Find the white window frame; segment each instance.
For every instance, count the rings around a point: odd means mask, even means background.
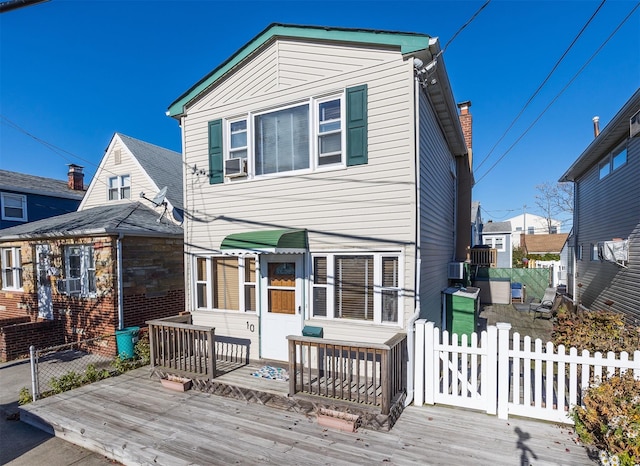
[[[483,238],[483,244],[489,246],[493,249],[495,249],[500,252],[506,251],[506,235],[485,235]],[[502,239],[502,247],[500,248],[496,247],[496,243],[498,239]]]
[[[318,285],[314,284],[313,276],[314,270],[312,270],[311,291],[310,295],[313,296],[313,288],[321,287],[326,289],[326,316],[314,315],[313,298],[311,303],[310,318],[320,320],[329,320],[358,323],[370,325],[379,325],[400,326],[402,322],[404,309],[404,264],[403,255],[396,251],[383,252],[361,251],[356,252],[352,251],[345,252],[338,251],[330,253],[320,252],[311,254],[311,263],[313,267],[315,257],[327,257],[327,284]],[[335,302],[336,282],[335,260],[336,256],[371,256],[374,262],[373,267],[373,320],[343,319],[336,316]],[[382,290],[398,290],[397,311],[397,322],[382,321]],[[396,287],[382,287],[382,262],[382,258],[396,258],[398,263],[398,282]]]
[[[311,137],[314,144],[312,148],[311,155],[313,162],[312,166],[316,169],[320,170],[328,168],[346,166],[345,153],[346,155],[346,133],[345,129],[346,113],[344,93],[334,94],[320,98],[314,99],[313,106]],[[320,130],[320,106],[324,103],[330,102],[338,100],[340,107],[339,129],[327,131],[323,133]],[[324,157],[329,157],[340,154],[340,161],[331,163],[321,164],[320,141],[321,136],[325,136],[340,133],[340,150],[337,154],[335,152],[324,155]]]
[[[114,201],[126,199],[131,199],[131,191],[132,187],[131,180],[131,176],[128,174],[124,175],[120,175],[111,177],[108,177],[107,186],[107,201]],[[128,196],[124,197],[124,190],[129,189]],[[128,185],[124,184],[125,179],[128,180]],[[116,195],[112,197],[112,193]],[[112,181],[114,182],[112,185]]]
[[[244,116],[239,118],[229,119],[226,122],[225,152],[226,155],[225,160],[232,158],[243,158],[248,161],[251,157],[250,152],[251,147],[250,140],[250,124],[251,120],[246,116]],[[246,145],[242,146],[232,147],[232,138],[233,134],[232,127],[235,123],[239,123],[245,121]],[[243,151],[247,152],[245,156],[236,154]]]
[[[64,280],[58,282],[58,290],[64,294],[72,296],[94,298],[97,294],[96,283],[95,254],[93,245],[89,244],[77,244],[73,245],[64,245],[64,269],[65,271]],[[78,255],[80,259],[80,277],[71,277],[71,259],[72,255],[71,250],[77,248],[81,251]]]
[[[28,218],[27,215],[27,196],[25,195],[12,193],[0,192],[1,215],[2,220],[11,221],[19,221],[26,222]],[[21,205],[22,215],[19,217],[12,216],[10,215],[6,215],[5,210],[7,207],[18,208],[14,206],[7,206],[7,201],[10,199],[19,202]]]
[[[238,157],[233,153],[244,149],[231,147],[231,124],[246,120],[247,142],[246,150],[247,176],[239,179],[259,179],[272,177],[285,176],[292,173],[301,173],[313,171],[320,171],[346,167],[346,114],[345,91],[341,91],[320,96],[316,96],[279,106],[224,119],[224,161]],[[308,133],[309,137],[309,159],[308,168],[304,168],[265,174],[256,174],[256,160],[255,139],[256,135],[255,124],[256,117],[302,106],[307,106],[309,113]],[[340,132],[341,148],[339,162],[320,165],[319,161],[320,155],[319,139],[320,135],[319,129],[320,121],[320,104],[336,100],[340,101],[340,129],[331,132],[336,133]],[[225,177],[226,183],[231,181],[230,177]],[[237,182],[239,178],[233,178],[233,182]]]
[[[245,255],[235,256],[220,254],[212,255],[195,255],[192,262],[192,270],[193,284],[191,288],[192,304],[193,309],[201,311],[208,311],[252,314],[256,314],[258,311],[246,310],[245,290],[248,285],[253,285],[256,295],[256,306],[259,301],[257,296],[258,290],[258,285],[257,285],[259,269],[258,257],[254,255]],[[238,294],[239,310],[213,308],[214,292],[213,274],[211,273],[213,260],[218,258],[223,259],[228,259],[232,257],[238,258]],[[245,259],[253,258],[256,264],[256,282],[251,282],[245,281]],[[206,285],[206,306],[199,306],[198,299],[198,284]],[[198,280],[198,259],[205,260],[205,275],[204,280]]]
[[[0,259],[2,263],[2,289],[6,290],[19,291],[23,290],[22,272],[21,251],[21,247],[9,247],[0,249],[1,252]],[[6,277],[11,276],[12,285],[8,287]],[[9,268],[6,263],[11,263]]]

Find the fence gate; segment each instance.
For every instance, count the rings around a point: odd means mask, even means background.
[[[497,348],[496,327],[491,327],[481,333],[479,342],[477,333],[472,333],[470,340],[463,334],[460,339],[450,337],[449,333],[435,328],[433,322],[427,322],[416,326],[416,348],[425,348],[416,352],[415,402],[417,405],[439,403],[486,411],[490,414],[496,414],[497,366]]]

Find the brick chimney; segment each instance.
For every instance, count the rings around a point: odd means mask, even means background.
[[[75,164],[69,164],[68,179],[68,187],[73,190],[77,190],[80,191],[84,190],[83,181],[84,178],[83,167]]]
[[[457,104],[460,111],[459,118],[461,125],[466,145],[469,152],[469,160],[471,164],[472,160],[471,156],[472,150],[472,116],[469,110],[471,105],[471,101],[465,101]]]

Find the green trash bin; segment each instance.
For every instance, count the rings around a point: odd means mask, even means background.
[[[141,327],[127,327],[116,331],[116,339],[118,355],[124,359],[130,359],[135,357],[135,345],[138,340],[138,334]]]

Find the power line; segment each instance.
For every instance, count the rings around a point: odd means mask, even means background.
[[[436,58],[443,54],[447,48],[460,33],[477,17],[484,8],[488,6],[491,0],[487,0],[472,16],[467,22],[460,27],[457,31],[447,42],[435,58]]]
[[[640,6],[640,1],[622,21],[607,38],[596,50],[586,62],[552,100],[516,140],[494,164],[476,181],[475,186],[490,173],[497,165],[519,142],[533,127],[574,81],[590,63],[626,22]]]
[[[502,135],[493,146],[485,157],[476,168],[477,171],[486,162],[496,148],[505,137],[522,115],[526,109],[548,81],[560,64],[595,17],[604,5],[607,0],[603,0],[567,48],[552,68],[546,77],[530,97]]]

